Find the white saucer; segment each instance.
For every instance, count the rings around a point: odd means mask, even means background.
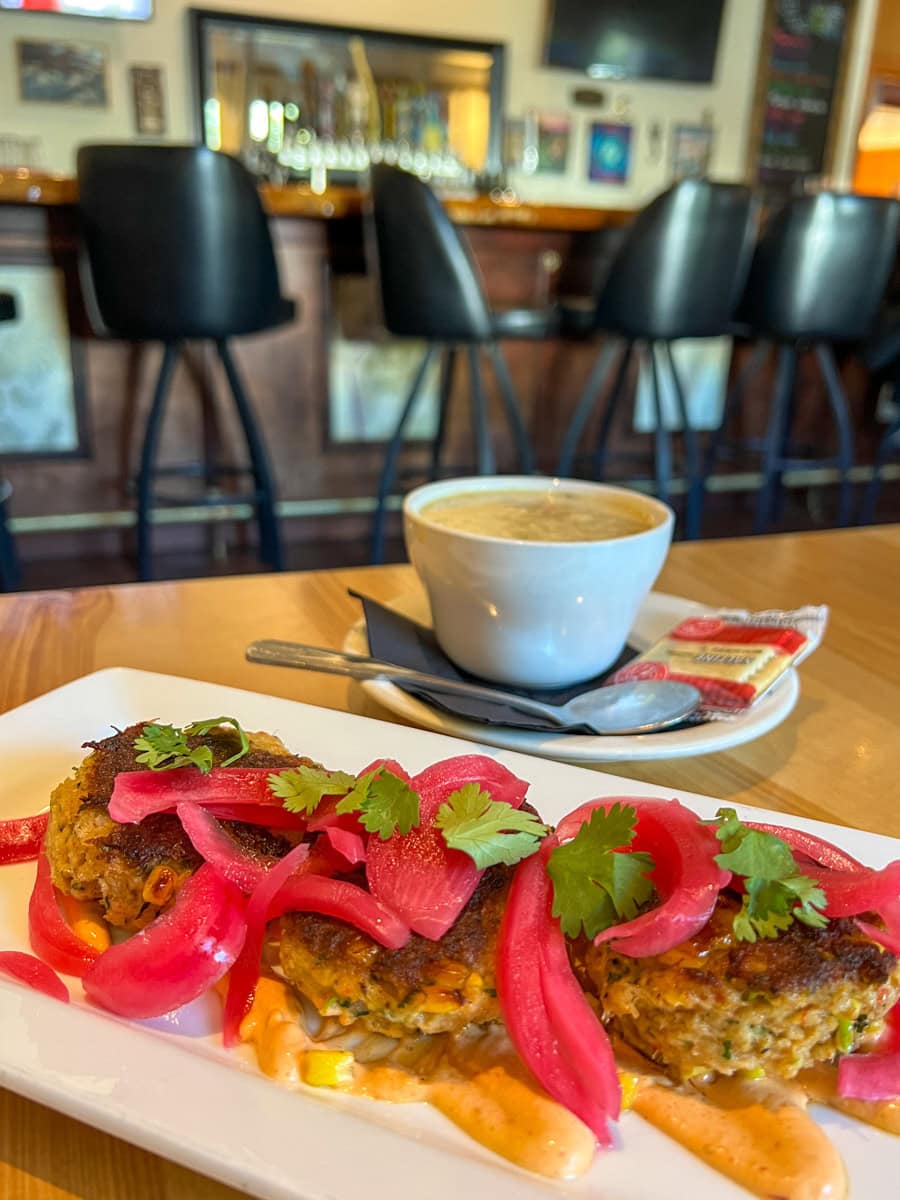
[[[569,762],[592,763],[681,758],[717,752],[754,740],[780,724],[794,708],[801,690],[796,672],[793,668],[750,712],[729,721],[716,721],[662,733],[624,736],[601,736],[577,734],[551,734],[475,722],[439,710],[386,681],[368,681],[361,684],[368,696],[392,712],[424,728],[530,754]],[[710,610],[691,600],[660,592],[651,592],[639,611],[628,643],[642,651],[684,618]],[[431,621],[426,599],[421,594],[410,592],[390,602],[389,608],[428,626]],[[350,628],[343,644],[344,651],[365,654],[370,653],[363,619]]]

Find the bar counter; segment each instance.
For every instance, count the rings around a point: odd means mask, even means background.
[[[336,438],[329,409],[333,338],[378,339],[371,294],[359,301],[366,271],[362,225],[362,192],[336,186],[317,196],[304,186],[262,186],[262,198],[270,215],[284,294],[296,301],[297,318],[279,330],[237,341],[236,350],[274,460],[287,539],[359,537],[368,518],[383,453],[381,442]],[[78,249],[77,183],[74,179],[19,170],[0,174],[0,267],[36,267],[60,273],[64,309],[56,323],[68,330],[74,396],[81,436],[74,455],[3,454],[3,474],[15,488],[10,510],[24,559],[52,554],[115,553],[132,517],[128,484],[160,348],[94,337],[82,293]],[[561,274],[573,267],[593,269],[608,237],[615,239],[631,212],[512,203],[481,197],[448,199],[450,217],[465,227],[483,275],[490,302],[498,308],[545,306],[555,299]],[[213,414],[212,391],[220,392],[214,366],[203,346],[192,346],[175,380],[165,425],[160,461],[186,460],[199,448],[204,431],[221,440],[223,461],[228,461],[232,435],[229,412],[220,422]],[[585,345],[572,378],[550,404],[546,398],[554,345],[519,344],[506,347],[511,371],[536,442],[545,447],[545,467],[552,470],[562,422],[566,420],[592,355]],[[202,547],[204,535],[188,502],[181,510],[167,510],[157,536],[159,549]],[[471,455],[463,414],[459,431],[449,430],[448,462],[465,464]],[[350,330],[336,300],[338,286],[350,279]],[[36,344],[42,316],[33,303],[31,342]],[[461,371],[455,409],[466,412]],[[249,511],[236,505],[232,516],[244,521]],[[501,449],[501,467],[513,464]],[[578,286],[590,292],[590,277]]]
[[[0,173],[0,282],[26,276],[35,291],[19,298],[23,320],[2,334],[15,349],[23,382],[10,380],[22,394],[20,423],[24,439],[45,401],[46,355],[50,346],[67,376],[79,436],[62,450],[29,445],[17,452],[0,443],[1,473],[15,489],[8,508],[23,558],[120,554],[134,518],[129,485],[161,347],[95,337],[81,286],[76,181],[22,170]],[[297,315],[289,325],[235,342],[235,349],[271,452],[287,542],[358,540],[367,527],[383,455],[383,442],[371,434],[378,397],[364,348],[384,342],[365,259],[360,190],[334,187],[319,195],[302,186],[262,186],[262,197],[270,216],[284,294],[296,302]],[[550,306],[563,294],[588,296],[602,275],[632,212],[521,203],[480,197],[447,199],[448,213],[465,231],[481,271],[489,301],[497,309]],[[597,351],[590,342],[507,343],[504,348],[542,471],[555,471],[561,440]],[[224,391],[208,348],[192,344],[176,374],[163,433],[160,463],[197,459],[204,437],[218,444],[220,462],[231,463],[236,439],[230,410],[218,416],[212,398]],[[237,503],[226,510],[197,509],[188,494],[178,506],[161,511],[156,550],[205,550],[210,519],[217,521],[218,549],[242,544],[251,510]],[[460,473],[472,468],[464,373],[458,372],[444,460]],[[799,403],[797,426],[813,446],[822,442],[819,380],[812,377]],[[865,372],[852,362],[845,374],[857,431],[873,430]],[[648,477],[650,440],[623,423],[612,444],[648,455],[631,477]],[[391,394],[403,395],[420,349],[394,342],[406,365],[389,376]],[[365,435],[339,428],[333,397],[337,392]],[[870,471],[872,436],[857,439],[862,478]],[[334,350],[342,339],[344,363],[360,352],[349,385]],[[753,404],[748,432],[760,432],[767,411],[765,404]],[[510,446],[498,445],[499,470],[515,468]],[[404,461],[425,465],[425,444],[407,453]],[[756,486],[758,476],[747,474],[734,490]]]
[[[625,224],[633,215],[632,210],[527,203],[517,199],[504,199],[483,195],[448,197],[444,206],[455,223],[465,226],[480,226],[578,232],[590,232]],[[315,193],[305,184],[273,185],[261,184],[260,193],[269,216],[328,220],[358,217],[362,214],[364,193],[356,187],[331,186],[321,193]],[[67,176],[22,170],[0,170],[0,205],[68,206],[77,204],[78,193],[77,180]]]

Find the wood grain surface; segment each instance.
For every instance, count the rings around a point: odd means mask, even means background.
[[[781,727],[754,743],[716,755],[690,760],[605,767],[627,777],[694,791],[900,836],[900,526],[675,545],[658,587],[714,606],[787,607],[826,602],[833,608],[824,646],[801,668],[802,692],[797,708]],[[391,719],[390,714],[375,708],[357,685],[326,676],[253,666],[243,660],[244,645],[257,637],[277,637],[339,647],[360,609],[346,592],[351,586],[386,601],[417,585],[410,567],[391,567],[88,589],[0,598],[0,641],[5,669],[0,674],[0,710],[4,711],[65,682],[106,666],[128,666],[202,679]],[[182,1200],[224,1200],[238,1193],[5,1091],[0,1093],[0,1195],[6,1200]]]

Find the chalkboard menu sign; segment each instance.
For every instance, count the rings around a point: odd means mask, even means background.
[[[756,180],[770,190],[787,191],[804,178],[828,173],[833,130],[854,14],[855,0],[769,0],[763,36],[754,127]]]

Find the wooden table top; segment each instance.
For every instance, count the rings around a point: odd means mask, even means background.
[[[781,727],[756,742],[723,753],[690,760],[604,767],[620,775],[682,789],[900,836],[900,525],[865,529],[675,545],[657,587],[716,606],[785,607],[826,602],[833,608],[825,643],[801,669],[802,692],[797,708]],[[0,711],[4,711],[65,682],[106,666],[129,666],[202,679],[391,719],[369,702],[358,686],[338,678],[252,666],[243,660],[244,645],[261,635],[338,647],[360,609],[346,592],[352,586],[386,602],[416,584],[410,568],[398,566],[51,592],[0,598],[0,644],[4,649],[4,670],[0,676]],[[4,1091],[0,1091],[0,1194],[8,1200],[181,1200],[236,1200],[239,1193]]]

